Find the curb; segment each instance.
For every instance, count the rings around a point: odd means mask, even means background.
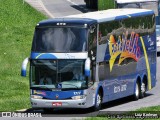
[[[25,0],[25,2],[29,4],[31,6],[38,11],[42,13],[48,17],[50,18],[54,18],[54,16],[47,10],[42,1],[43,0]]]
[[[21,110],[16,110],[16,112],[25,112],[29,109],[19,109]]]
[[[42,0],[39,0],[39,2],[44,11],[47,13],[50,18],[55,18],[46,8],[43,3]]]

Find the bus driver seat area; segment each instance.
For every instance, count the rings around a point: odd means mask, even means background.
[[[42,74],[42,77],[40,79],[39,85],[51,85],[52,84],[52,80],[48,72],[46,71],[48,70],[44,70]]]

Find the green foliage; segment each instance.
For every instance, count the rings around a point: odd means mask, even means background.
[[[159,113],[160,109],[160,105],[157,106],[147,107],[146,107],[138,109],[134,111],[128,111],[128,112],[126,111],[122,112],[119,114],[115,112],[115,114],[113,111],[113,114],[106,114],[108,113],[104,114],[100,114],[96,117],[91,117],[84,119],[87,120],[136,120],[145,119],[152,120],[157,119],[155,116],[155,118],[151,116],[149,117],[143,115],[148,114],[152,114],[160,116],[160,111]],[[143,116],[137,116],[138,114],[141,115]]]
[[[30,55],[30,52],[33,35],[35,25],[40,21],[44,19],[46,19],[46,17],[32,8],[27,4],[25,2],[23,5],[23,0],[0,0],[0,17],[1,15],[0,22],[0,67],[1,65],[0,72],[0,88],[1,86],[0,93],[0,111],[14,111],[19,109],[28,108],[30,107],[29,96],[30,91],[29,88],[29,79],[28,77],[24,78],[20,76],[21,66],[22,63],[24,59]]]
[[[141,108],[135,111],[160,111],[160,105],[156,106],[148,107]]]
[[[98,10],[102,10],[111,9],[115,8],[115,1],[113,0],[98,0]]]

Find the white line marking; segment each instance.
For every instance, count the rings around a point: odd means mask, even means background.
[[[39,0],[40,5],[41,5],[44,10],[51,18],[55,18],[46,8],[41,0]]]
[[[70,0],[66,0],[69,2],[74,5],[75,5],[80,8],[86,11],[87,12],[89,10],[84,7],[80,6],[76,3]]]
[[[75,3],[70,0],[66,0],[69,2],[77,6],[79,6],[79,5]]]

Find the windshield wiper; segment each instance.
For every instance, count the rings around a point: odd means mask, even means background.
[[[46,86],[33,86],[35,87],[30,87],[30,89],[41,90],[48,90],[52,91],[53,88],[49,88]]]
[[[76,87],[76,89],[79,89],[79,87],[75,85],[71,84],[67,84],[63,83],[63,85],[70,85]]]
[[[63,85],[67,85],[74,86],[73,88],[71,87],[67,88],[63,88],[60,90],[79,90],[86,89],[86,86],[85,88],[83,87],[79,87],[75,85],[71,84],[64,84],[63,82]]]
[[[68,90],[83,90],[80,88],[62,88],[61,90],[63,91]]]

